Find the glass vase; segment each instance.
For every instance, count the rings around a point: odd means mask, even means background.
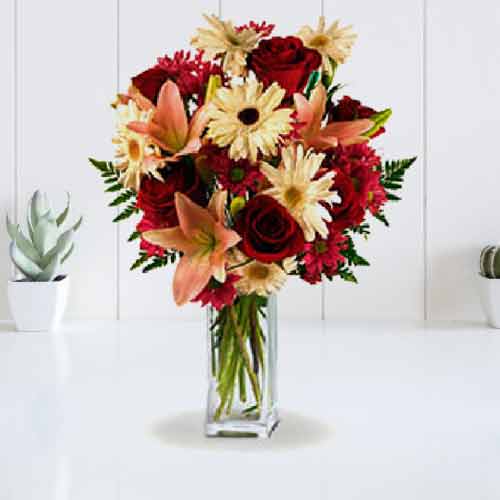
[[[231,306],[226,306],[219,310],[208,306],[208,375],[209,379],[205,434],[210,437],[269,437],[279,422],[276,401],[277,323],[277,300],[275,294],[266,298],[255,295],[240,295]]]

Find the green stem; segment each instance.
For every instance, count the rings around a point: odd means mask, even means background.
[[[233,325],[234,331],[236,335],[243,360],[244,364],[251,382],[252,388],[255,398],[256,404],[258,409],[260,409],[261,397],[260,389],[259,384],[257,377],[255,373],[252,369],[251,362],[250,358],[246,349],[243,335],[239,327],[237,319],[234,308],[230,307],[229,315]]]

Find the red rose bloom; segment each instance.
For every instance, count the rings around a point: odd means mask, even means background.
[[[137,196],[137,207],[144,211],[145,218],[152,224],[154,228],[169,227],[178,225],[178,220],[175,207],[174,196],[175,192],[180,192],[186,195],[196,203],[204,207],[207,202],[205,189],[199,176],[194,167],[182,161],[172,165],[172,169],[169,173],[163,172],[163,182],[152,177],[146,177],[142,180],[140,189]]]
[[[195,302],[200,301],[203,307],[209,304],[219,311],[226,306],[232,305],[237,295],[237,291],[233,284],[242,277],[235,274],[227,274],[225,283],[219,283],[216,279],[211,279],[207,286],[190,302]]]
[[[301,252],[304,247],[304,237],[302,229],[285,208],[272,197],[265,195],[260,195],[251,199],[241,211],[236,222],[236,230],[242,237],[240,247],[243,252],[250,257],[265,263],[280,261]]]
[[[269,39],[261,40],[257,48],[253,50],[248,59],[248,67],[255,72],[256,76],[267,87],[276,81],[286,92],[286,98],[292,97],[293,93],[302,91],[307,83],[310,74],[320,66],[322,60],[321,56],[317,51],[304,47],[302,40],[293,36],[286,37],[273,37]]]
[[[211,74],[218,74],[222,76],[222,71],[219,65],[208,62],[202,61],[202,54],[198,53],[192,58],[190,52],[177,51],[172,58],[165,56],[158,59],[157,65],[132,78],[132,83],[141,93],[144,96],[156,104],[159,93],[162,86],[167,80],[172,80],[178,86],[181,96],[185,98],[195,95],[198,97],[198,104],[202,104],[205,92],[205,87]]]
[[[318,237],[312,242],[305,245],[303,261],[305,272],[302,276],[304,280],[312,284],[320,282],[322,274],[331,277],[337,273],[340,264],[345,261],[345,257],[341,252],[347,248],[347,237],[340,232],[336,231],[334,227],[330,225],[329,230],[328,239]]]
[[[358,119],[368,119],[377,112],[377,111],[369,107],[362,105],[360,101],[352,99],[348,96],[344,96],[338,103],[338,104],[331,109],[330,116],[330,121],[350,121]],[[385,133],[385,128],[381,127],[372,137],[373,138]]]
[[[209,145],[204,147],[200,154],[205,160],[205,164],[216,176],[218,181],[223,188],[238,196],[244,196],[248,191],[255,192],[264,177],[261,172],[258,164],[254,164],[246,159],[235,161],[229,158],[227,149],[222,149],[214,145]]]

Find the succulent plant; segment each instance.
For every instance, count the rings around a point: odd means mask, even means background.
[[[54,280],[59,274],[60,267],[68,258],[74,250],[74,234],[82,223],[82,217],[68,229],[62,232],[62,227],[69,213],[70,205],[70,195],[67,193],[67,203],[65,208],[58,216],[54,215],[47,195],[37,190],[33,195],[28,204],[27,224],[29,238],[23,234],[19,225],[12,224],[7,214],[6,220],[7,230],[12,241],[10,245],[10,256],[16,268],[30,281],[46,282]]]
[[[487,278],[496,279],[500,279],[500,246],[489,245],[483,248],[480,255],[480,271],[481,275]]]

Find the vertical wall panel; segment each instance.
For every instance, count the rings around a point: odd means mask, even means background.
[[[500,244],[499,188],[500,168],[496,152],[500,125],[500,60],[498,56],[498,34],[500,30],[500,4],[492,0],[480,0],[475,3],[444,1],[429,1],[427,19],[428,75],[428,205],[429,233],[429,311],[431,319],[482,319],[474,281],[478,268],[479,251],[484,244]]]
[[[387,127],[387,133],[373,142],[382,156],[392,159],[419,155],[419,160],[408,175],[402,195],[404,201],[387,206],[386,213],[391,225],[389,230],[373,218],[371,238],[367,241],[360,240],[358,250],[372,263],[370,268],[357,268],[358,286],[335,279],[326,286],[326,312],[328,318],[344,317],[423,318],[423,285],[424,265],[423,261],[422,192],[423,167],[422,154],[422,39],[423,19],[422,2],[414,0],[382,0],[375,2],[356,0],[345,2],[325,0],[325,14],[328,21],[340,18],[344,24],[353,24],[358,37],[351,59],[337,70],[337,80],[347,85],[338,95],[347,94],[377,109],[392,107],[394,113]]]
[[[85,222],[77,236],[77,247],[66,268],[72,280],[72,287],[68,315],[82,317],[114,317],[116,308],[116,245],[115,230],[104,207],[106,199],[99,178],[87,162],[87,156],[105,158],[111,156],[109,104],[116,87],[116,3],[111,1],[90,0],[83,2],[62,2],[58,0],[19,0],[19,66],[20,70],[19,93],[19,181],[21,214],[24,218],[26,202],[33,191],[38,188],[48,191],[56,207],[64,207],[65,190],[71,191],[73,197],[72,220],[81,213],[85,216]]]
[[[14,86],[15,82],[15,18],[14,14],[15,8],[15,0],[6,0],[0,4],[0,59],[3,69],[3,76],[0,80],[0,104],[2,111],[2,120],[0,120],[0,145],[2,152],[2,178],[0,184],[0,270],[0,318],[5,318],[9,315],[8,311],[6,293],[6,282],[11,276],[11,269],[8,254],[8,239],[4,224],[4,215],[7,210],[13,217],[14,213],[14,176],[15,160],[14,156],[15,98]]]
[[[120,0],[120,85],[123,90],[127,89],[131,77],[152,66],[156,63],[157,58],[166,54],[172,55],[175,50],[189,49],[189,41],[198,26],[203,25],[202,12],[217,12],[218,5],[217,0],[192,0],[176,3],[173,11],[171,2],[157,2],[153,0],[142,0],[139,11],[137,0]],[[173,301],[171,284],[175,267],[171,266],[145,274],[135,271],[129,271],[130,265],[138,255],[138,242],[126,243],[127,236],[132,232],[137,221],[129,219],[120,224],[121,239],[120,244],[120,309],[122,318],[151,318],[160,317],[172,319],[202,318],[202,311],[198,304],[189,304],[181,308],[177,307]],[[138,23],[138,15],[142,16],[148,11],[147,22],[142,18]]]
[[[316,21],[321,11],[321,0],[315,0],[308,2],[299,2],[292,4],[286,0],[276,0],[271,2],[266,0],[257,0],[246,2],[236,2],[228,0],[222,0],[222,18],[233,20],[237,24],[245,24],[251,20],[259,22],[264,20],[277,26],[272,35],[285,36],[294,34],[305,21]],[[280,317],[287,318],[320,319],[322,303],[322,285],[310,286],[298,278],[294,277],[289,279],[279,296],[279,305]]]

